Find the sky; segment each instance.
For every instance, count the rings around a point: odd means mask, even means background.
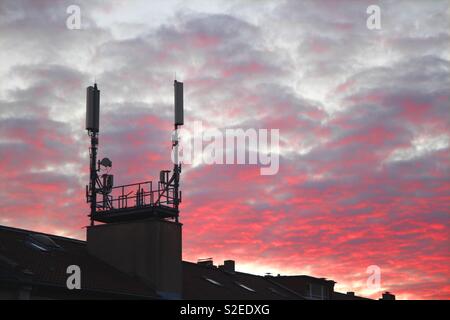
[[[262,176],[258,165],[184,165],[181,180],[183,195],[180,217],[183,227],[183,259],[190,261],[213,256],[215,263],[234,258],[238,270],[260,274],[305,274],[335,280],[337,289],[379,299],[382,291],[391,291],[400,299],[450,299],[450,274],[449,209],[450,201],[449,106],[450,84],[449,1],[262,1],[97,1],[4,0],[0,1],[0,224],[84,239],[89,209],[84,199],[89,167],[89,139],[84,128],[86,87],[96,82],[101,92],[101,108],[99,157],[110,157],[116,185],[158,179],[160,170],[172,168],[170,157],[173,114],[173,79],[184,82],[186,127],[198,120],[209,128],[280,129],[279,173]],[[372,4],[380,6],[381,29],[367,29],[367,7]],[[68,29],[66,24],[70,4],[80,6],[81,29]],[[375,265],[381,269],[381,288],[375,289],[366,286],[368,266]]]

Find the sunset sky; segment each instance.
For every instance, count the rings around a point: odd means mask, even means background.
[[[88,137],[84,128],[86,87],[96,82],[101,91],[100,156],[112,159],[116,185],[159,179],[159,170],[171,168],[170,152],[173,115],[173,77],[184,82],[186,127],[198,120],[209,128],[280,129],[280,169],[277,175],[261,176],[259,165],[184,165],[181,180],[183,195],[180,217],[183,227],[183,259],[190,261],[213,256],[215,263],[234,258],[238,270],[261,274],[304,274],[336,280],[336,290],[377,298],[388,289],[400,299],[450,299],[450,102],[450,25],[448,1],[332,1],[134,1],[99,1],[1,0],[0,5],[0,224],[84,239],[89,209],[84,200],[89,168]],[[381,8],[381,30],[368,30],[366,8],[373,3]],[[81,8],[81,30],[71,30],[66,27],[67,7],[74,4]],[[366,287],[367,266],[381,267],[381,288],[377,292]]]

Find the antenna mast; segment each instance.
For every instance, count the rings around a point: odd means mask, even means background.
[[[95,225],[94,221],[106,223],[144,219],[151,217],[159,219],[173,219],[178,223],[179,207],[181,200],[181,192],[179,188],[181,165],[178,160],[178,129],[183,123],[183,83],[174,80],[175,104],[175,116],[174,121],[175,135],[172,141],[172,147],[175,152],[173,175],[169,178],[170,170],[161,170],[160,175],[160,180],[155,188],[152,181],[148,181],[118,186],[113,186],[113,175],[109,174],[108,168],[112,167],[112,162],[107,158],[97,161],[99,125],[100,93],[96,85],[87,87],[86,114],[86,129],[91,140],[90,150],[90,178],[89,183],[86,187],[86,199],[90,206],[90,214],[91,226]],[[108,170],[100,176],[101,168]],[[97,193],[101,196],[101,200],[97,201]]]
[[[174,100],[175,112],[174,123],[175,135],[173,143],[173,147],[175,152],[174,161],[175,159],[174,170],[174,204],[177,209],[180,201],[179,182],[181,171],[181,165],[178,160],[178,150],[179,142],[178,131],[178,127],[184,124],[183,101],[183,83],[176,80],[174,80]]]
[[[91,225],[94,225],[93,215],[95,214],[97,201],[96,182],[98,178],[96,167],[98,143],[99,123],[100,92],[97,87],[96,82],[94,85],[87,88],[86,108],[86,129],[91,139],[90,154],[90,178],[89,185],[86,189],[87,201],[90,202],[90,211]]]

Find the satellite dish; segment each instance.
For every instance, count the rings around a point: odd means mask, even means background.
[[[100,165],[104,166],[105,167],[112,167],[112,161],[108,158],[104,158],[100,161]]]

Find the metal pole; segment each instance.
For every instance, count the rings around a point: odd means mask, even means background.
[[[94,226],[94,222],[93,218],[95,214],[96,210],[96,205],[97,199],[96,195],[97,195],[96,191],[97,169],[96,171],[97,153],[98,137],[96,132],[90,131],[91,139],[90,156],[90,201],[91,201],[90,205],[91,213],[90,211],[91,226]]]
[[[177,210],[178,210],[179,202],[179,176],[181,169],[179,165],[178,158],[178,146],[179,142],[178,135],[178,126],[179,125],[175,124],[175,140],[173,145],[175,154],[174,157],[175,162],[174,167],[174,205]],[[176,222],[178,222],[178,213],[176,217]]]

